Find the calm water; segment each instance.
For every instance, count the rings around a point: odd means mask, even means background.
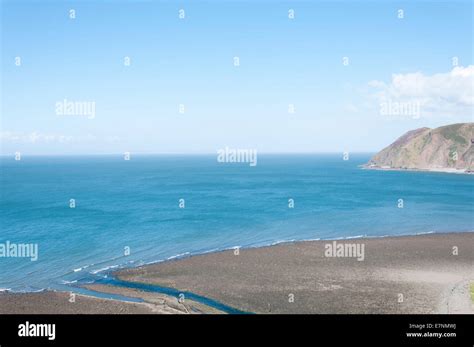
[[[35,263],[25,258],[0,258],[0,287],[16,290],[34,290],[44,288],[59,288],[65,284],[99,277],[115,266],[133,266],[177,256],[205,252],[237,246],[246,247],[264,245],[286,240],[413,234],[417,233],[474,230],[474,176],[436,173],[392,172],[362,170],[357,166],[369,160],[369,155],[352,155],[349,161],[343,161],[340,155],[259,155],[256,168],[245,164],[218,164],[215,156],[135,156],[128,162],[120,156],[71,157],[23,157],[20,162],[6,157],[1,158],[0,242],[39,243],[39,259]],[[69,208],[69,199],[76,199],[76,209]],[[397,201],[404,198],[404,209],[397,208]],[[289,198],[295,199],[295,208],[288,208]],[[177,202],[185,198],[185,209],[180,209]],[[130,247],[131,256],[124,256],[124,247]]]

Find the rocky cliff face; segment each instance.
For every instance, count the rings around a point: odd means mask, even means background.
[[[474,172],[474,123],[460,123],[440,127],[435,129],[426,128],[422,128],[410,131],[402,136],[393,143],[372,157],[367,166],[371,168],[394,169],[410,169],[442,171],[456,170],[470,172]]]

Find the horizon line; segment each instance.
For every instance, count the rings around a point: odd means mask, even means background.
[[[48,153],[30,154],[19,151],[22,157],[24,156],[33,157],[44,157],[79,156],[122,156],[126,153],[130,153],[130,155],[135,156],[202,156],[217,155],[217,152],[204,152],[200,153],[186,152],[158,152],[150,153],[136,152],[138,153],[130,152],[106,153],[66,153],[60,154]],[[332,151],[310,152],[257,152],[258,154],[267,155],[303,155],[326,154],[342,154],[346,151]],[[350,152],[350,151],[346,153],[353,154],[373,154],[378,152],[376,151],[358,151]],[[8,154],[0,154],[0,157],[15,157],[15,152]]]

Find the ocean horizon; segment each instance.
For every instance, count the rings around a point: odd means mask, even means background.
[[[216,161],[216,155],[204,154],[183,155],[151,154],[133,155],[129,161],[118,155],[22,156],[20,161],[2,155],[0,162],[2,185],[0,208],[2,219],[0,243],[38,244],[38,260],[6,256],[0,263],[0,290],[31,291],[46,289],[64,289],[65,285],[104,278],[112,270],[238,247],[257,247],[286,242],[307,240],[412,235],[428,233],[474,231],[472,198],[474,178],[470,175],[426,172],[364,170],[359,167],[370,159],[370,153],[350,154],[348,161],[340,154],[259,154],[256,167],[245,163],[224,163]]]

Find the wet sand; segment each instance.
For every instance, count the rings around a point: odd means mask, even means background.
[[[112,294],[116,294],[130,298],[142,299],[142,302],[133,302],[102,298],[85,295],[76,294],[75,302],[70,302],[70,292],[47,291],[35,293],[0,293],[0,314],[219,314],[223,312],[192,300],[184,300],[184,302],[179,302],[177,298],[167,295],[156,293],[150,293],[138,290],[120,287],[104,285],[95,285],[91,284],[83,287],[87,289],[103,293]]]
[[[325,245],[332,241],[315,241],[299,242],[252,249],[241,249],[238,256],[232,250],[195,256],[117,272],[116,276],[123,280],[155,284],[202,295],[244,311],[261,313],[473,313],[473,306],[469,296],[469,283],[474,282],[474,232],[463,233],[429,234],[412,236],[341,240],[337,243],[354,243],[365,244],[365,257],[362,262],[354,258],[325,257]],[[458,255],[454,255],[453,247],[457,247]]]
[[[37,293],[0,293],[0,314],[150,314],[155,313],[152,306],[142,303],[134,303],[115,300],[104,299],[80,295],[76,295],[75,302],[70,302],[70,294],[66,292],[45,291]]]

